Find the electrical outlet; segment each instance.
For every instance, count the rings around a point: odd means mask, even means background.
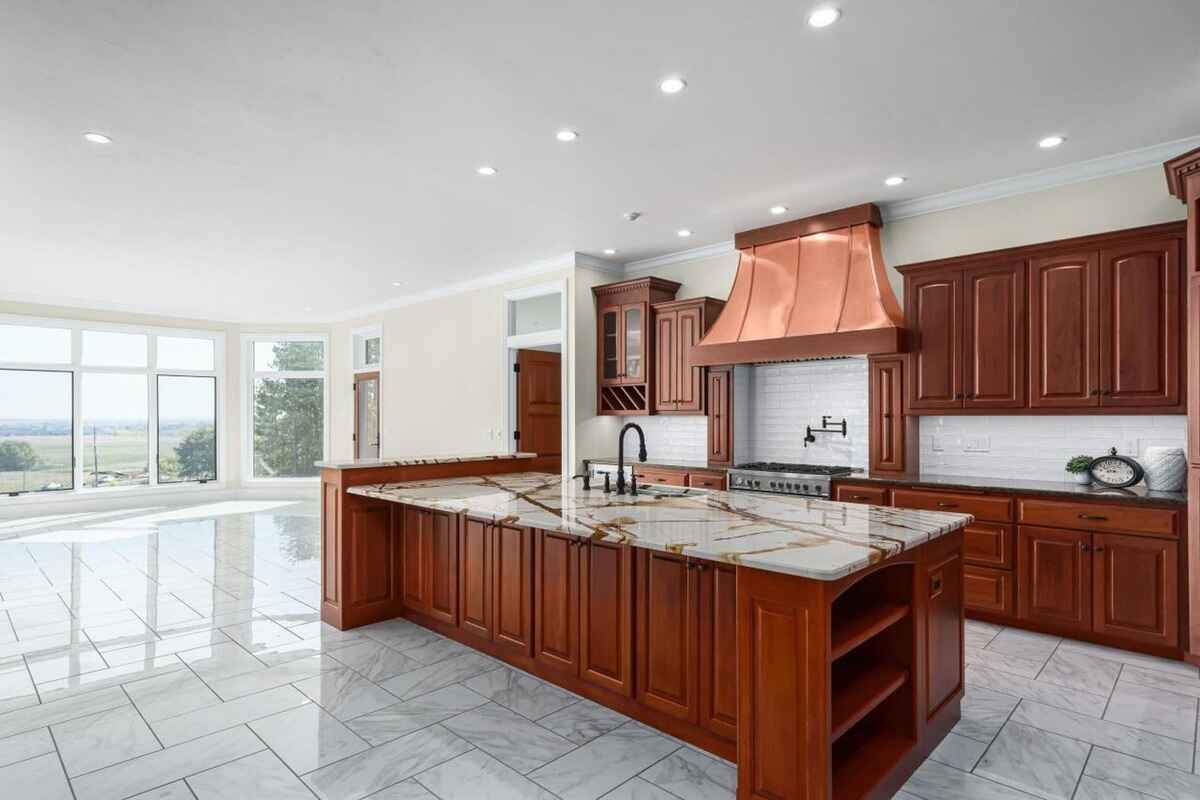
[[[943,436],[936,434],[932,436],[932,450],[935,452],[941,452],[945,450],[945,442]]]
[[[964,452],[990,452],[990,437],[986,435],[968,435],[965,439]]]

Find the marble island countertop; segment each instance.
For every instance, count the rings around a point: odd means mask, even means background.
[[[820,499],[691,489],[681,496],[659,496],[647,491],[635,497],[606,494],[600,489],[583,490],[581,481],[562,482],[559,475],[529,472],[503,475],[450,478],[351,487],[348,493],[466,515],[472,518],[567,533],[821,580],[834,580],[967,525],[972,519],[971,515],[878,507]]]
[[[315,467],[331,469],[353,469],[454,463],[511,459],[536,459],[536,453],[515,452],[517,453],[508,453],[411,456],[395,458],[355,459],[340,461],[315,461]]]

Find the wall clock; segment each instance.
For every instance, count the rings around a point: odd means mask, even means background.
[[[1144,473],[1143,468],[1134,459],[1118,455],[1115,446],[1108,454],[1094,459],[1089,466],[1089,471],[1092,477],[1093,481],[1104,486],[1114,488],[1122,488],[1134,485],[1142,480]]]

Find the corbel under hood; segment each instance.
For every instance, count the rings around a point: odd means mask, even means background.
[[[876,205],[867,204],[736,234],[735,245],[742,255],[728,301],[715,323],[693,351],[691,362],[697,366],[784,361],[818,357],[900,352],[903,339],[903,316],[885,272],[880,246],[881,217]]]

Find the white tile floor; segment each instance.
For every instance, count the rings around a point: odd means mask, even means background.
[[[402,798],[732,799],[737,776],[733,766],[410,623],[394,621],[343,633],[321,625],[316,611],[319,569],[317,508],[314,503],[246,501],[90,515],[74,514],[0,522],[0,796],[20,800],[118,798],[298,798],[398,800]],[[968,689],[961,722],[897,797],[906,800],[1069,798],[1099,800],[1200,798],[1196,742],[1200,673],[1181,663],[971,622],[967,631]]]

